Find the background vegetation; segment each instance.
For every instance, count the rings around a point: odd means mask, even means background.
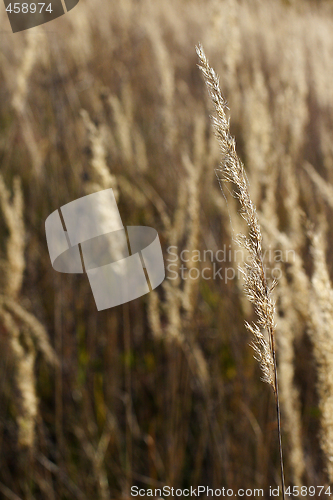
[[[176,487],[194,486],[263,488],[280,483],[274,396],[262,382],[243,321],[254,319],[253,309],[244,299],[241,280],[214,279],[213,263],[189,261],[186,269],[211,267],[210,279],[167,280],[154,292],[123,306],[97,313],[87,278],[57,273],[51,267],[45,239],[44,220],[54,209],[85,194],[110,187],[115,190],[124,225],[150,225],[158,230],[166,259],[168,246],[191,250],[234,249],[233,237],[244,228],[237,212],[237,202],[224,187],[227,202],[223,197],[213,170],[219,167],[219,151],[210,124],[211,106],[196,62],[195,45],[201,40],[211,63],[221,77],[221,86],[231,110],[231,129],[249,177],[251,195],[258,209],[266,249],[295,252],[288,262],[277,262],[283,275],[276,290],[278,358],[287,485],[327,485],[333,482],[333,294],[331,280],[333,269],[331,221],[333,205],[333,14],[330,2],[299,2],[216,0],[169,1],[125,0],[108,2],[81,0],[78,6],[60,20],[14,35],[1,7],[0,96],[0,152],[1,264],[0,283],[0,496],[11,499],[128,499],[131,484],[155,487],[166,484]],[[234,258],[222,265],[236,269],[239,263]]]

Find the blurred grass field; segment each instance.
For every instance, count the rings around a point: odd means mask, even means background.
[[[98,313],[86,276],[59,274],[52,269],[46,244],[44,224],[48,215],[62,205],[87,194],[111,187],[117,193],[119,210],[125,225],[148,225],[158,230],[167,266],[171,245],[193,257],[193,251],[233,249],[233,236],[244,228],[227,185],[222,196],[214,171],[219,165],[219,151],[210,123],[211,106],[197,64],[195,45],[200,41],[220,78],[221,87],[231,109],[231,129],[236,138],[237,150],[247,170],[252,198],[256,203],[267,249],[294,252],[295,258],[277,264],[283,276],[276,291],[278,356],[287,485],[333,485],[333,316],[331,279],[333,270],[331,217],[333,205],[333,11],[331,2],[289,2],[250,0],[165,1],[127,0],[109,2],[81,0],[77,7],[61,18],[25,32],[12,34],[4,7],[0,11],[0,197],[1,235],[0,288],[0,497],[12,499],[128,499],[133,484],[151,487],[167,484],[176,487],[198,486],[266,489],[280,483],[275,412],[271,391],[262,383],[244,323],[255,315],[243,296],[241,279],[215,279],[212,262],[183,261],[187,273],[210,266],[209,279],[167,279],[156,291],[122,306]],[[238,260],[222,263],[237,272]]]

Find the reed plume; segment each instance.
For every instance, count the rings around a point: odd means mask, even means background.
[[[333,482],[333,372],[332,358],[333,338],[332,332],[333,318],[333,289],[328,270],[325,253],[326,249],[323,229],[319,227],[319,230],[310,232],[311,242],[311,250],[313,258],[314,268],[312,279],[312,289],[313,293],[312,300],[309,305],[310,307],[312,323],[309,333],[314,346],[314,356],[316,361],[318,378],[317,389],[319,397],[319,405],[321,413],[321,424],[320,443],[326,459],[326,467],[330,483]]]
[[[265,266],[263,261],[262,242],[262,235],[256,210],[250,196],[247,178],[244,167],[236,152],[235,140],[230,133],[230,122],[226,115],[227,104],[220,90],[219,79],[214,70],[209,64],[201,44],[196,49],[199,60],[199,67],[203,74],[207,88],[215,109],[215,113],[212,119],[214,129],[219,144],[222,157],[220,168],[216,171],[219,182],[231,182],[236,187],[235,194],[240,204],[240,212],[249,229],[249,235],[238,234],[235,241],[248,252],[249,258],[241,270],[244,278],[244,291],[250,302],[254,304],[255,311],[258,319],[251,325],[245,321],[247,329],[253,334],[252,347],[255,352],[255,356],[259,363],[262,373],[262,380],[272,386],[275,396],[277,415],[282,487],[282,495],[285,499],[284,488],[284,480],[279,401],[275,341],[275,307],[272,293],[277,283],[275,279],[270,285],[267,279]],[[263,329],[267,335],[262,333]]]
[[[24,204],[20,178],[14,178],[12,196],[0,174],[0,206],[9,234],[7,240],[6,256],[2,263],[4,269],[3,280],[0,285],[0,321],[8,336],[8,343],[11,349],[15,364],[15,379],[17,388],[20,394],[20,402],[18,406],[18,413],[16,418],[18,427],[18,441],[21,446],[29,448],[34,445],[35,437],[35,428],[38,412],[38,401],[36,387],[36,379],[34,371],[37,349],[41,352],[50,365],[57,363],[57,358],[49,341],[47,333],[42,324],[19,304],[19,297],[21,290],[25,265],[24,253],[25,245],[25,229],[23,216],[24,210]]]

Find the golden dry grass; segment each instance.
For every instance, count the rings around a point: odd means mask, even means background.
[[[221,79],[221,88],[232,112],[231,134],[236,136],[238,154],[246,166],[250,189],[263,232],[263,248],[283,257],[274,263],[266,253],[266,266],[281,269],[282,277],[275,293],[277,317],[277,344],[287,485],[332,484],[332,312],[332,247],[333,125],[333,10],[330,2],[294,2],[218,0],[167,1],[127,0],[106,2],[81,0],[78,6],[60,20],[14,35],[1,9],[0,90],[1,240],[0,311],[0,490],[4,498],[51,499],[128,498],[131,484],[187,486],[267,488],[278,483],[276,423],[271,391],[261,383],[259,369],[248,344],[251,339],[243,324],[256,319],[244,298],[237,266],[243,260],[232,240],[247,227],[237,216],[238,202],[224,189],[226,200],[221,196],[215,170],[219,168],[220,154],[209,119],[211,109],[197,63],[195,46],[200,41]],[[97,313],[86,277],[55,273],[50,264],[43,225],[47,216],[58,207],[88,193],[109,187],[114,188],[125,225],[150,225],[158,230],[166,260],[169,246],[189,250],[184,267],[185,277],[204,271],[207,279],[167,279],[155,292],[123,306]],[[199,262],[194,251],[219,251],[225,247],[232,250],[231,262]],[[236,271],[236,277],[226,281],[214,276],[214,265]]]

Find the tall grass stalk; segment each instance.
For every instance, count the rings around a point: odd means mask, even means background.
[[[258,320],[251,325],[246,322],[246,326],[253,336],[252,346],[254,350],[262,372],[262,380],[270,385],[274,391],[277,416],[278,435],[282,488],[282,498],[285,499],[285,490],[281,431],[281,423],[276,356],[275,339],[276,326],[275,321],[275,307],[272,293],[277,283],[275,279],[270,285],[267,279],[265,266],[263,261],[262,242],[262,235],[255,207],[250,196],[246,174],[243,165],[236,152],[235,139],[231,136],[229,121],[226,116],[227,103],[222,95],[219,84],[219,79],[214,70],[209,64],[201,44],[196,49],[199,60],[199,67],[202,72],[212,101],[216,112],[212,118],[213,124],[222,155],[221,167],[217,172],[219,181],[232,182],[236,188],[235,195],[239,201],[241,209],[241,214],[249,227],[249,235],[239,234],[236,238],[236,242],[249,253],[248,261],[241,270],[245,281],[244,289],[247,297],[254,305]],[[262,330],[267,331],[267,336],[263,335]]]

